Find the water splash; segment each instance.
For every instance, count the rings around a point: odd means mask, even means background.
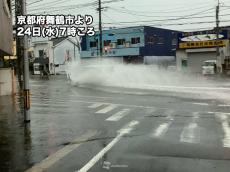
[[[81,84],[87,84],[109,86],[125,87],[142,88],[152,86],[192,86],[199,85],[199,86],[203,85],[207,86],[207,84],[212,84],[201,76],[196,76],[189,74],[183,74],[176,71],[161,69],[156,66],[152,65],[144,65],[124,64],[120,62],[109,59],[93,59],[87,60],[80,63],[76,62],[71,64],[68,69],[68,73],[70,74],[70,78],[74,83]]]
[[[207,77],[200,75],[195,75],[187,73],[182,73],[175,70],[169,70],[163,69],[153,65],[146,65],[124,64],[120,61],[109,59],[100,59],[97,58],[93,59],[82,60],[81,62],[74,62],[70,64],[68,70],[69,76],[73,84],[80,86],[84,86],[97,89],[101,87],[102,91],[104,89],[103,86],[129,88],[151,90],[185,93],[191,93],[191,95],[194,99],[196,93],[196,97],[207,99],[205,98],[217,99],[226,101],[230,103],[229,92],[230,94],[230,87],[223,84],[227,84],[213,80]]]

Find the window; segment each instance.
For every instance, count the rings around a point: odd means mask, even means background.
[[[125,45],[125,39],[117,39],[117,45]]]
[[[110,46],[111,40],[105,40],[104,42],[104,46]]]
[[[97,41],[90,41],[90,47],[97,47]]]
[[[137,38],[131,38],[131,44],[136,44],[140,43],[140,37],[135,37]]]

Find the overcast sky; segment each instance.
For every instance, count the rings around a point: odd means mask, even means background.
[[[125,0],[116,2],[104,3],[112,0],[102,0],[104,9],[102,17],[103,17],[103,28],[116,27],[136,26],[143,25],[148,25],[152,26],[172,29],[186,31],[197,30],[201,30],[215,27],[215,8],[217,4],[217,0]],[[90,14],[94,16],[94,23],[96,27],[98,24],[98,14],[96,10],[96,4],[90,4],[98,0],[31,0],[27,0],[28,8],[28,13],[56,14],[74,14],[72,15],[82,14],[80,15]],[[223,26],[230,25],[230,0],[220,0],[221,4],[220,11],[220,25]]]

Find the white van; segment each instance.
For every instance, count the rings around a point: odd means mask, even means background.
[[[216,74],[216,67],[217,61],[215,60],[207,60],[209,61],[204,61],[204,62],[202,66],[202,74],[205,75],[212,75]]]

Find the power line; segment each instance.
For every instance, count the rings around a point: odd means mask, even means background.
[[[210,6],[206,4],[205,6],[194,8],[187,8],[186,10],[184,7],[182,11],[180,7],[180,10],[174,10],[176,9],[172,10],[168,10],[154,11],[141,11],[131,10],[124,7],[121,7],[121,9],[123,9],[129,12],[142,13],[143,15],[143,13],[158,14],[173,13],[188,12],[189,9],[191,11],[203,9],[205,8],[206,10],[209,6],[210,9]]]
[[[46,5],[47,7],[47,4],[51,4],[52,2],[52,5],[56,5],[57,4],[64,3],[62,2],[66,0],[55,0],[53,1],[47,2],[43,4],[38,4],[41,5]],[[29,6],[42,2],[44,0],[38,0],[37,3],[36,2],[28,4],[27,6]],[[60,3],[58,3],[58,2],[59,2]]]
[[[118,24],[128,23],[126,24],[131,23],[135,23],[142,22],[140,23],[145,22],[149,22],[164,21],[168,21],[181,20],[196,19],[211,18],[215,17],[213,16],[196,16],[194,17],[185,17],[177,18],[163,19],[149,20],[145,20],[139,21],[141,20],[137,21],[127,21],[121,22],[105,23],[106,24],[112,24],[116,23],[114,24],[120,23]],[[224,14],[222,15],[218,15],[221,16],[230,16],[230,14]]]
[[[134,12],[128,12],[120,9],[112,8],[114,7],[109,7],[109,9],[113,9],[111,10],[121,13],[119,12],[124,13],[137,16],[149,17],[153,18],[151,17],[162,17],[160,18],[165,17],[182,17],[180,16],[161,16],[163,15],[159,16],[153,16],[145,15],[137,14]],[[209,9],[197,12],[189,15],[185,15],[184,17],[195,16],[195,15],[204,14],[206,12],[208,12],[215,9],[213,8],[209,8]]]
[[[86,5],[90,6],[93,5],[97,5],[97,2],[95,1],[93,2],[85,3],[73,5],[74,4],[70,5],[61,6],[53,7],[52,9],[60,10],[61,9],[65,10],[66,9],[76,8],[84,6],[88,6]],[[38,10],[36,11],[42,10],[46,10],[46,9],[50,10],[50,7],[45,7],[41,8],[42,7],[38,8],[31,9],[31,10],[35,11]]]
[[[143,25],[143,24],[139,26],[148,26],[146,25],[151,26],[178,26],[187,25],[202,24],[208,24],[212,23],[210,24],[217,22],[213,20],[214,21],[207,21],[193,22],[179,23],[166,24],[162,23],[158,23],[149,25],[150,24]],[[230,20],[224,20],[220,21],[221,23],[226,22],[230,22]],[[124,24],[121,23],[119,24],[124,26],[125,24]],[[105,23],[103,23],[109,25],[111,24]]]
[[[52,10],[49,9],[51,8],[46,8],[40,9],[40,8],[36,10],[34,10],[32,11],[37,11],[33,14],[38,14],[42,12],[46,12],[48,10],[49,13],[54,12],[56,12],[62,10],[68,10],[80,8],[84,8],[86,7],[93,6],[97,3],[93,2],[92,3],[88,3],[82,4],[71,6],[64,6],[55,8]]]

